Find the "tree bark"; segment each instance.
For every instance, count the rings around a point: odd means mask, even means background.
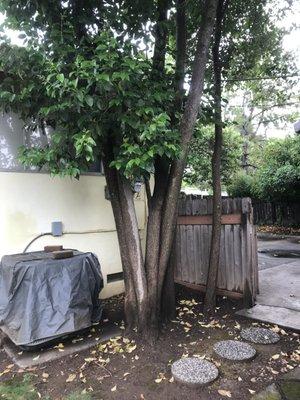
[[[155,183],[153,193],[149,209],[147,228],[146,245],[145,266],[147,275],[148,287],[148,296],[150,311],[150,319],[151,329],[153,332],[158,331],[158,327],[160,316],[160,297],[158,297],[157,285],[158,275],[158,268],[160,245],[160,224],[163,211],[163,203],[166,191],[168,172],[168,165],[164,160],[158,159],[155,163],[155,175],[154,173]]]
[[[183,103],[184,91],[184,82],[185,76],[186,58],[187,34],[186,11],[186,0],[177,0],[176,25],[176,56],[175,79],[175,89],[177,93],[175,103],[175,108],[178,112],[182,107]]]
[[[169,4],[169,0],[159,0],[157,10],[157,22],[155,28],[155,42],[153,58],[153,71],[162,77],[164,72],[166,49],[168,33],[167,23],[167,19]]]
[[[222,89],[221,76],[222,70],[222,66],[220,58],[220,45],[222,34],[222,28],[225,12],[225,4],[224,0],[219,0],[218,3],[213,49],[212,48],[213,58],[214,86],[214,106],[215,128],[215,132],[214,149],[212,159],[213,202],[212,228],[212,232],[208,273],[204,305],[204,309],[206,313],[214,312],[216,301],[216,290],[218,274],[220,254],[221,225],[222,209],[221,178],[221,165],[222,143],[223,132],[222,109],[221,103]]]
[[[120,194],[118,186],[118,182],[117,171],[109,166],[111,160],[108,156],[111,150],[108,150],[107,156],[103,158],[103,162],[106,180],[111,200],[118,238],[120,253],[124,276],[125,295],[124,304],[125,323],[127,331],[131,331],[137,324],[137,312],[135,291],[133,281],[130,272],[130,268],[127,248],[127,244],[125,240],[125,227],[120,206]]]

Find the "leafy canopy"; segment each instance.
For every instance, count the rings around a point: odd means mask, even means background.
[[[151,80],[151,62],[129,41],[118,41],[110,31],[106,30],[91,38],[86,38],[79,48],[66,47],[58,54],[50,52],[43,46],[14,47],[4,42],[0,48],[0,66],[5,75],[1,84],[0,105],[4,108],[21,113],[22,118],[30,124],[45,123],[53,128],[50,144],[43,148],[22,148],[21,159],[24,164],[41,166],[46,165],[51,173],[78,176],[96,157],[100,157],[103,143],[115,137],[114,160],[112,165],[129,177],[140,176],[148,176],[152,170],[153,162],[156,156],[172,159],[178,155],[178,130],[169,128],[173,93],[171,80],[167,78],[162,81]]]
[[[140,177],[149,178],[156,156],[171,160],[179,155],[179,136],[177,128],[177,118],[173,111],[174,92],[172,80],[173,68],[160,77],[154,76],[151,60],[147,58],[147,48],[153,44],[153,23],[156,19],[156,2],[145,1],[142,8],[137,1],[117,1],[101,3],[93,0],[62,2],[58,0],[48,2],[0,0],[0,11],[6,11],[5,27],[22,31],[21,37],[24,41],[24,47],[13,46],[3,34],[0,43],[0,108],[20,114],[28,128],[51,127],[51,138],[47,146],[40,148],[22,148],[21,160],[25,165],[45,166],[53,174],[69,175],[77,177],[96,159],[101,157],[105,146],[110,147],[113,154],[112,165],[129,178]]]

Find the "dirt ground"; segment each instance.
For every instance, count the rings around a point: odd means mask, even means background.
[[[222,360],[214,355],[212,347],[216,341],[226,339],[239,339],[239,332],[242,327],[267,325],[255,323],[234,315],[235,310],[243,307],[241,303],[225,298],[220,298],[214,317],[206,320],[202,313],[202,299],[199,294],[180,289],[178,293],[177,318],[163,329],[159,340],[154,347],[121,337],[80,353],[65,357],[57,361],[24,371],[13,365],[2,349],[0,353],[0,382],[20,377],[27,373],[32,374],[32,381],[42,399],[60,400],[72,392],[89,393],[92,399],[103,400],[111,399],[126,400],[140,399],[153,400],[177,400],[181,399],[198,400],[218,400],[230,397],[235,400],[246,400],[275,380],[282,374],[296,367],[299,363],[300,356],[299,343],[299,334],[271,327],[281,335],[280,343],[273,345],[254,345],[258,354],[251,362],[239,363]],[[208,386],[197,389],[185,387],[173,382],[170,372],[170,364],[175,360],[186,355],[203,357],[214,362],[219,367],[220,375],[215,382]],[[107,318],[122,325],[122,296],[110,299],[105,305]],[[63,351],[63,344],[57,345],[57,351]],[[91,329],[101,330],[101,324]]]
[[[259,233],[273,234],[278,235],[296,235],[294,236],[300,235],[300,228],[298,227],[284,227],[273,225],[271,226],[258,226],[257,229]]]

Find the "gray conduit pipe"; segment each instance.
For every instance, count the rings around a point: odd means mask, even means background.
[[[66,231],[62,233],[62,237],[63,235],[74,234],[85,234],[104,233],[114,232],[117,230],[113,229],[95,229],[97,230],[78,231]],[[27,253],[26,252],[31,245],[33,243],[38,239],[44,236],[53,236],[51,232],[46,232],[48,233],[42,233],[33,238],[28,244],[23,251],[23,253]]]

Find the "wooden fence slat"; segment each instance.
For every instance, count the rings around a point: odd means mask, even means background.
[[[234,257],[234,262],[235,280],[235,284],[234,289],[235,291],[242,287],[243,278],[242,273],[242,267],[241,240],[241,231],[240,227],[236,225],[236,226],[233,227],[234,231],[233,247]]]
[[[181,263],[180,244],[180,228],[178,225],[176,228],[176,234],[174,239],[175,241],[175,251],[176,253],[174,271],[174,275],[175,279],[180,279],[181,281],[181,270],[182,272]]]
[[[220,249],[220,258],[218,276],[218,287],[223,289],[226,288],[226,272],[225,253],[225,234],[224,229],[221,230]]]
[[[194,227],[190,225],[186,227],[187,231],[187,237],[186,235],[187,244],[186,242],[187,250],[187,261],[188,277],[188,281],[192,283],[195,283],[195,269],[194,242],[194,238],[193,231]]]

